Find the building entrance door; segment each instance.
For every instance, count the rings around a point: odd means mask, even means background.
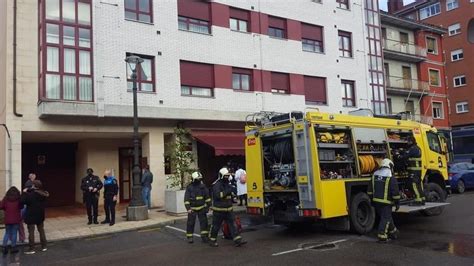
[[[133,148],[119,148],[119,174],[120,202],[129,202],[131,199],[131,194],[133,183]],[[147,164],[147,158],[140,156],[141,168]]]

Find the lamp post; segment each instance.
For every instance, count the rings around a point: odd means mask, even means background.
[[[140,139],[138,131],[139,127],[138,119],[137,94],[137,68],[144,60],[138,56],[132,55],[126,58],[125,60],[132,71],[131,78],[133,82],[133,89],[132,87],[133,95],[133,141],[134,155],[133,168],[132,172],[133,174],[132,197],[129,205],[127,209],[127,220],[131,221],[135,221],[144,220],[148,219],[148,209],[144,202],[142,197],[141,176],[141,172],[139,159]]]

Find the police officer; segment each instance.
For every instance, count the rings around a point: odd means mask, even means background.
[[[94,224],[98,224],[97,218],[98,214],[98,206],[99,192],[103,185],[98,176],[94,176],[92,168],[87,168],[87,176],[81,180],[81,189],[83,192],[83,200],[86,205],[88,218],[88,226],[94,222]]]
[[[235,223],[235,219],[233,211],[233,205],[232,198],[235,194],[232,187],[229,182],[229,179],[231,176],[227,168],[222,168],[219,172],[220,177],[215,183],[212,188],[213,208],[212,206],[213,214],[213,218],[211,230],[210,235],[210,245],[213,247],[217,247],[217,236],[223,222],[225,221],[229,226],[230,233],[234,242],[236,247],[240,246],[248,242],[244,241],[237,231]]]
[[[408,139],[408,145],[409,147],[406,153],[402,155],[403,159],[407,162],[407,169],[409,176],[411,180],[411,184],[410,188],[415,196],[415,202],[410,205],[425,205],[425,198],[423,188],[423,183],[421,177],[422,169],[421,150],[418,146],[414,137],[411,135]]]
[[[110,226],[113,226],[115,223],[115,209],[117,201],[117,197],[119,188],[116,180],[114,176],[112,176],[111,171],[107,169],[104,174],[104,208],[106,216],[105,220],[100,223],[105,224],[109,223]]]
[[[380,168],[373,174],[371,183],[368,188],[368,193],[371,198],[376,211],[380,217],[380,222],[378,228],[378,240],[383,243],[388,241],[390,239],[394,239],[398,238],[398,231],[394,224],[392,216],[392,205],[396,206],[396,212],[399,208],[399,202],[400,198],[398,184],[396,180],[392,175],[393,162],[389,159],[384,159],[381,163]]]
[[[208,226],[207,214],[211,204],[211,200],[209,196],[209,192],[206,186],[202,182],[202,176],[200,172],[193,172],[192,175],[192,183],[188,185],[185,192],[184,203],[188,213],[187,226],[186,236],[188,240],[188,243],[193,243],[193,236],[196,217],[197,216],[199,220],[200,226],[200,230],[202,242],[207,243],[208,241],[208,233],[209,235]]]

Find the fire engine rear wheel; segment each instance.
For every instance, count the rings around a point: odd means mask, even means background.
[[[445,202],[446,198],[446,194],[442,188],[437,184],[435,183],[428,183],[424,189],[426,200],[428,202]],[[434,208],[422,211],[422,213],[426,216],[435,216],[439,215],[443,212],[444,208],[445,207],[436,207],[438,208]]]
[[[375,211],[371,204],[369,196],[365,192],[361,192],[352,197],[350,208],[350,214],[351,230],[360,234],[365,234],[370,232],[373,228],[375,221]]]

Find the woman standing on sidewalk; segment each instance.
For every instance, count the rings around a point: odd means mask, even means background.
[[[8,253],[8,249],[7,245],[9,240],[11,241],[11,253],[15,253],[19,251],[16,248],[17,236],[21,219],[21,212],[22,206],[20,202],[20,191],[14,186],[7,191],[0,205],[0,209],[4,210],[5,214],[4,220],[6,228],[5,229],[5,233],[3,241],[3,255],[6,255]]]
[[[105,220],[100,223],[105,224],[109,223],[110,226],[113,226],[115,223],[115,210],[117,199],[118,192],[119,188],[118,187],[117,182],[114,176],[112,176],[111,171],[107,169],[104,174],[104,181],[103,185],[104,191],[104,208],[106,216]]]
[[[24,220],[27,225],[29,236],[29,250],[24,253],[27,254],[35,254],[34,244],[35,246],[35,225],[39,233],[42,248],[42,252],[47,250],[47,242],[44,229],[45,211],[45,207],[46,201],[50,194],[46,191],[42,190],[42,183],[38,180],[33,180],[33,186],[28,191],[22,194],[21,199],[21,203],[26,205],[26,211]]]

